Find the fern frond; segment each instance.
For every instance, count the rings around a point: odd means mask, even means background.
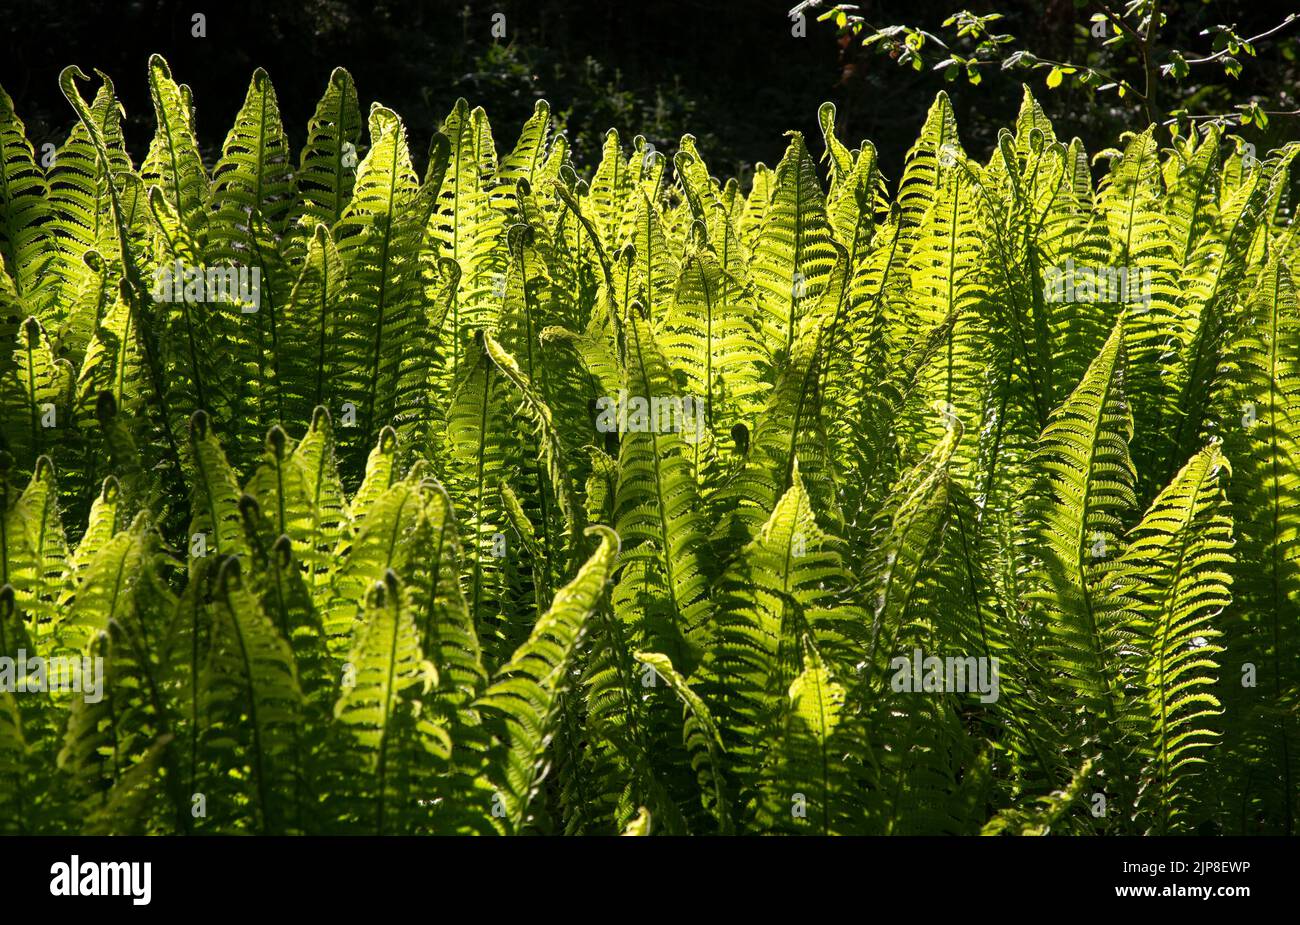
[[[500,724],[499,740],[505,749],[497,773],[498,790],[494,798],[500,801],[508,831],[519,832],[541,823],[535,805],[547,764],[547,741],[554,728],[556,700],[566,681],[571,660],[589,619],[599,605],[612,572],[618,552],[618,535],[607,527],[594,526],[587,532],[599,536],[599,546],[570,583],[558,591],[550,608],[539,619],[527,641],[497,673],[490,687],[477,702],[477,707],[494,715]]]

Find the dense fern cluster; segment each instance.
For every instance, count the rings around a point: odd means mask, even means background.
[[[158,128],[142,165],[132,163],[110,79],[85,103],[73,67],[60,80],[79,121],[52,157],[34,150],[0,90],[0,337],[14,348],[0,353],[0,659],[102,658],[103,697],[0,687],[0,832],[1136,833],[1293,831],[1300,790],[1300,313],[1293,279],[1300,239],[1289,218],[1296,144],[1256,160],[1214,130],[1161,147],[1153,127],[1090,160],[1078,140],[1061,142],[1031,96],[986,163],[964,153],[946,96],[935,101],[891,198],[871,144],[844,145],[825,106],[820,164],[796,133],[777,168],[758,167],[749,190],[713,179],[689,135],[672,158],[609,133],[600,165],[584,179],[541,102],[508,155],[499,155],[485,113],[457,101],[418,174],[397,115],[376,103],[364,122],[350,75],[335,71],[295,158],[267,74],[258,72],[215,166],[200,158],[191,93],[154,57],[148,75]],[[972,690],[898,667],[960,658],[994,672],[994,687]],[[245,273],[254,283],[214,299],[210,284]]]

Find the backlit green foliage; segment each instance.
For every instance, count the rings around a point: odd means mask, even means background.
[[[147,71],[158,126],[143,165],[131,162],[111,81],[86,102],[77,68],[61,76],[78,121],[48,170],[39,164],[6,95],[0,94],[0,657],[101,657],[104,697],[0,689],[0,832],[301,833],[1292,833],[1300,798],[1300,318],[1293,272],[1300,246],[1290,215],[1294,145],[1259,160],[1236,153],[1217,130],[1161,149],[1153,129],[1127,135],[1094,166],[1078,141],[1061,142],[1031,96],[986,163],[963,152],[947,97],[936,99],[895,187],[882,178],[873,148],[836,139],[833,107],[822,107],[822,158],[795,132],[779,166],[757,168],[750,190],[712,178],[691,136],[672,159],[610,131],[600,164],[583,173],[540,102],[512,148],[499,147],[484,111],[456,102],[420,166],[398,115],[376,103],[365,116],[347,71],[332,74],[299,156],[290,151],[269,77],[259,69],[215,165],[200,157],[189,91],[156,56]],[[901,688],[896,661],[916,653],[997,663],[994,690]],[[229,299],[159,279],[188,267],[212,280],[256,270],[257,286]],[[1060,297],[1062,268],[1122,268],[1141,290],[1089,284]]]

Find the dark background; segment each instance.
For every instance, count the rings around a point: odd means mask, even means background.
[[[537,97],[545,97],[564,120],[579,167],[592,167],[606,128],[618,127],[626,141],[638,132],[669,153],[682,132],[694,133],[714,175],[734,175],[758,160],[774,165],[785,147],[784,131],[801,129],[821,155],[816,109],[827,98],[839,105],[841,135],[851,146],[868,137],[878,146],[887,177],[895,178],[936,91],[946,87],[954,100],[966,148],[983,159],[1019,107],[1021,81],[1030,81],[1065,138],[1078,133],[1093,154],[1146,121],[1113,97],[1075,89],[1045,90],[1042,74],[987,68],[981,86],[945,82],[939,73],[912,71],[837,38],[833,28],[809,15],[806,38],[793,38],[787,12],[794,0],[701,0],[416,2],[357,0],[234,1],[124,0],[94,3],[0,0],[0,83],[13,98],[33,144],[62,141],[72,124],[72,112],[56,85],[58,72],[69,63],[107,71],[128,113],[128,146],[141,159],[154,129],[145,76],[148,54],[162,52],[178,80],[193,87],[205,156],[212,164],[258,64],[270,73],[295,150],[333,66],[346,66],[356,79],[364,111],[376,99],[399,112],[408,128],[417,162],[422,162],[431,135],[459,95],[487,108],[499,150],[508,150]],[[1238,82],[1207,68],[1208,82],[1169,90],[1213,111],[1262,93],[1273,108],[1295,109],[1300,77],[1295,26],[1282,44],[1263,45]],[[1005,30],[1043,54],[1066,58],[1086,47],[1089,12],[1069,0],[966,4],[975,12],[1001,11]],[[1178,4],[1170,17],[1174,40],[1201,50],[1207,45],[1197,32],[1215,22],[1237,22],[1245,35],[1275,26],[1293,4],[1191,1]],[[872,25],[906,22],[935,30],[962,2],[860,3]],[[1300,136],[1300,120],[1276,117],[1266,133],[1245,131],[1263,149]],[[206,14],[207,38],[191,37],[191,16]],[[495,11],[506,14],[507,38],[490,35]]]

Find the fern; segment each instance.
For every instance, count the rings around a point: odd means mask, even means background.
[[[303,132],[285,124],[268,75],[257,70],[217,156],[205,163],[191,92],[156,55],[145,70],[156,127],[141,165],[128,155],[116,87],[105,75],[84,100],[74,66],[59,81],[76,118],[45,170],[8,95],[0,106],[0,655],[103,659],[103,698],[0,688],[0,830],[17,833],[1156,834],[1295,831],[1300,692],[1297,674],[1297,234],[1288,219],[1297,145],[1250,162],[1215,128],[1166,144],[1153,126],[1095,157],[1058,133],[1030,92],[984,157],[963,148],[952,103],[940,94],[891,185],[872,144],[841,141],[833,105],[817,111],[820,142],[793,132],[779,165],[756,165],[751,183],[714,175],[693,135],[667,154],[611,130],[592,164],[565,138],[560,111],[539,100],[507,148],[482,109],[458,99],[420,160],[397,113],[364,100],[347,70],[334,70]],[[165,271],[257,269],[262,287],[245,303],[155,285]],[[917,654],[984,672],[908,682]],[[1108,288],[1119,269],[1141,284],[1136,292]],[[1070,270],[1101,284],[1056,287]]]

